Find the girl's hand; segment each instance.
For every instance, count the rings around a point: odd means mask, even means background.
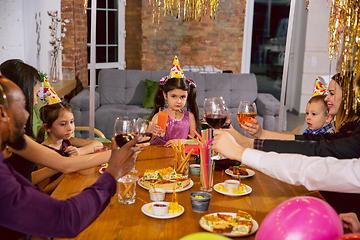
[[[352,232],[360,232],[360,223],[358,219],[356,214],[352,212],[348,213],[345,213],[339,214],[340,220],[342,221],[343,225],[344,228],[348,229]]]
[[[163,130],[160,126],[156,125],[155,126],[153,131],[153,135],[157,136],[161,136],[163,131]]]
[[[249,118],[249,122],[250,120],[252,123],[245,121],[246,122],[241,122],[244,124],[239,124],[242,129],[250,134],[254,137],[256,138],[260,138],[262,134],[263,130],[260,124],[257,120],[253,118]],[[245,124],[246,126],[242,125]]]
[[[65,150],[65,154],[66,153],[70,154],[68,155],[72,157],[73,156],[78,156],[82,155],[80,150],[76,147],[72,146],[70,146]]]
[[[170,147],[174,142],[177,146],[179,140],[181,141],[181,144],[186,144],[186,139],[172,139],[172,140],[167,141],[169,142],[165,142],[167,143],[163,146],[168,147]]]

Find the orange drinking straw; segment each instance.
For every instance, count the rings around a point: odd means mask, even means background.
[[[204,141],[201,136],[195,129],[191,129],[193,132],[199,139],[202,144],[204,143]]]
[[[193,140],[195,140],[201,147],[202,143],[200,141],[193,137],[189,134],[188,137],[192,139]]]

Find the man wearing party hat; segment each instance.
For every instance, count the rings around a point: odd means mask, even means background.
[[[175,56],[169,75],[162,78],[154,96],[154,109],[148,118],[155,123],[162,123],[162,116],[166,116],[166,130],[158,126],[155,129],[154,134],[156,138],[151,144],[162,144],[166,146],[171,146],[172,143],[177,143],[180,139],[184,144],[189,134],[194,136],[194,134],[191,130],[192,128],[199,130],[199,117],[198,108],[196,102],[196,83],[191,79],[187,79],[184,74],[181,67],[177,56]],[[165,108],[164,114],[161,114],[159,119],[159,108]],[[187,109],[183,111],[183,109],[187,104]]]

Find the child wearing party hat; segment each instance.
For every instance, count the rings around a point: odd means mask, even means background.
[[[184,144],[189,134],[194,137],[194,133],[190,129],[195,129],[199,131],[200,127],[199,120],[199,112],[196,100],[196,85],[194,81],[186,78],[179,63],[177,56],[175,56],[169,76],[166,76],[160,80],[160,84],[154,96],[154,109],[148,118],[155,123],[158,123],[159,108],[167,106],[165,110],[168,113],[167,124],[164,137],[161,134],[162,130],[158,125],[154,131],[154,135],[157,137],[150,143],[155,144],[163,144],[170,147],[172,143],[177,143],[180,138]],[[186,103],[187,105],[187,110],[183,110]]]
[[[44,106],[41,107],[39,111],[39,116],[43,124],[37,135],[36,141],[46,146],[64,156],[75,156],[84,155],[95,152],[95,149],[100,149],[104,146],[102,143],[95,140],[82,139],[71,137],[75,129],[74,118],[71,105],[65,102],[62,102],[55,92],[48,83],[46,79],[44,82]],[[46,180],[39,184],[39,188],[43,190],[46,193],[51,194],[52,192],[65,176],[65,174],[59,173]]]
[[[309,134],[332,133],[336,133],[332,123],[333,116],[329,114],[329,110],[327,104],[324,100],[327,94],[327,91],[323,84],[318,77],[315,82],[315,85],[312,98],[308,101],[306,109],[306,121],[307,127],[303,133],[304,134]]]

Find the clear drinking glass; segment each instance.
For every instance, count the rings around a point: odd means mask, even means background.
[[[135,125],[135,131],[134,129],[135,135],[140,135],[144,138],[145,137],[149,137],[149,139],[144,140],[140,140],[139,144],[140,143],[145,143],[150,141],[152,137],[155,126],[155,124],[151,121],[140,118],[136,120]]]
[[[114,127],[114,132],[115,140],[118,146],[121,147],[133,139],[134,139],[135,135],[135,127],[136,119],[127,117],[118,117],[115,122]],[[138,171],[134,168],[130,171],[133,173],[137,173]]]
[[[248,122],[252,124],[254,123],[252,121],[248,119],[250,117],[255,119],[257,115],[257,111],[255,103],[251,101],[240,101],[239,108],[238,106],[237,116],[239,123],[240,124],[244,125],[243,122]],[[246,137],[246,133],[245,131],[245,135]]]

